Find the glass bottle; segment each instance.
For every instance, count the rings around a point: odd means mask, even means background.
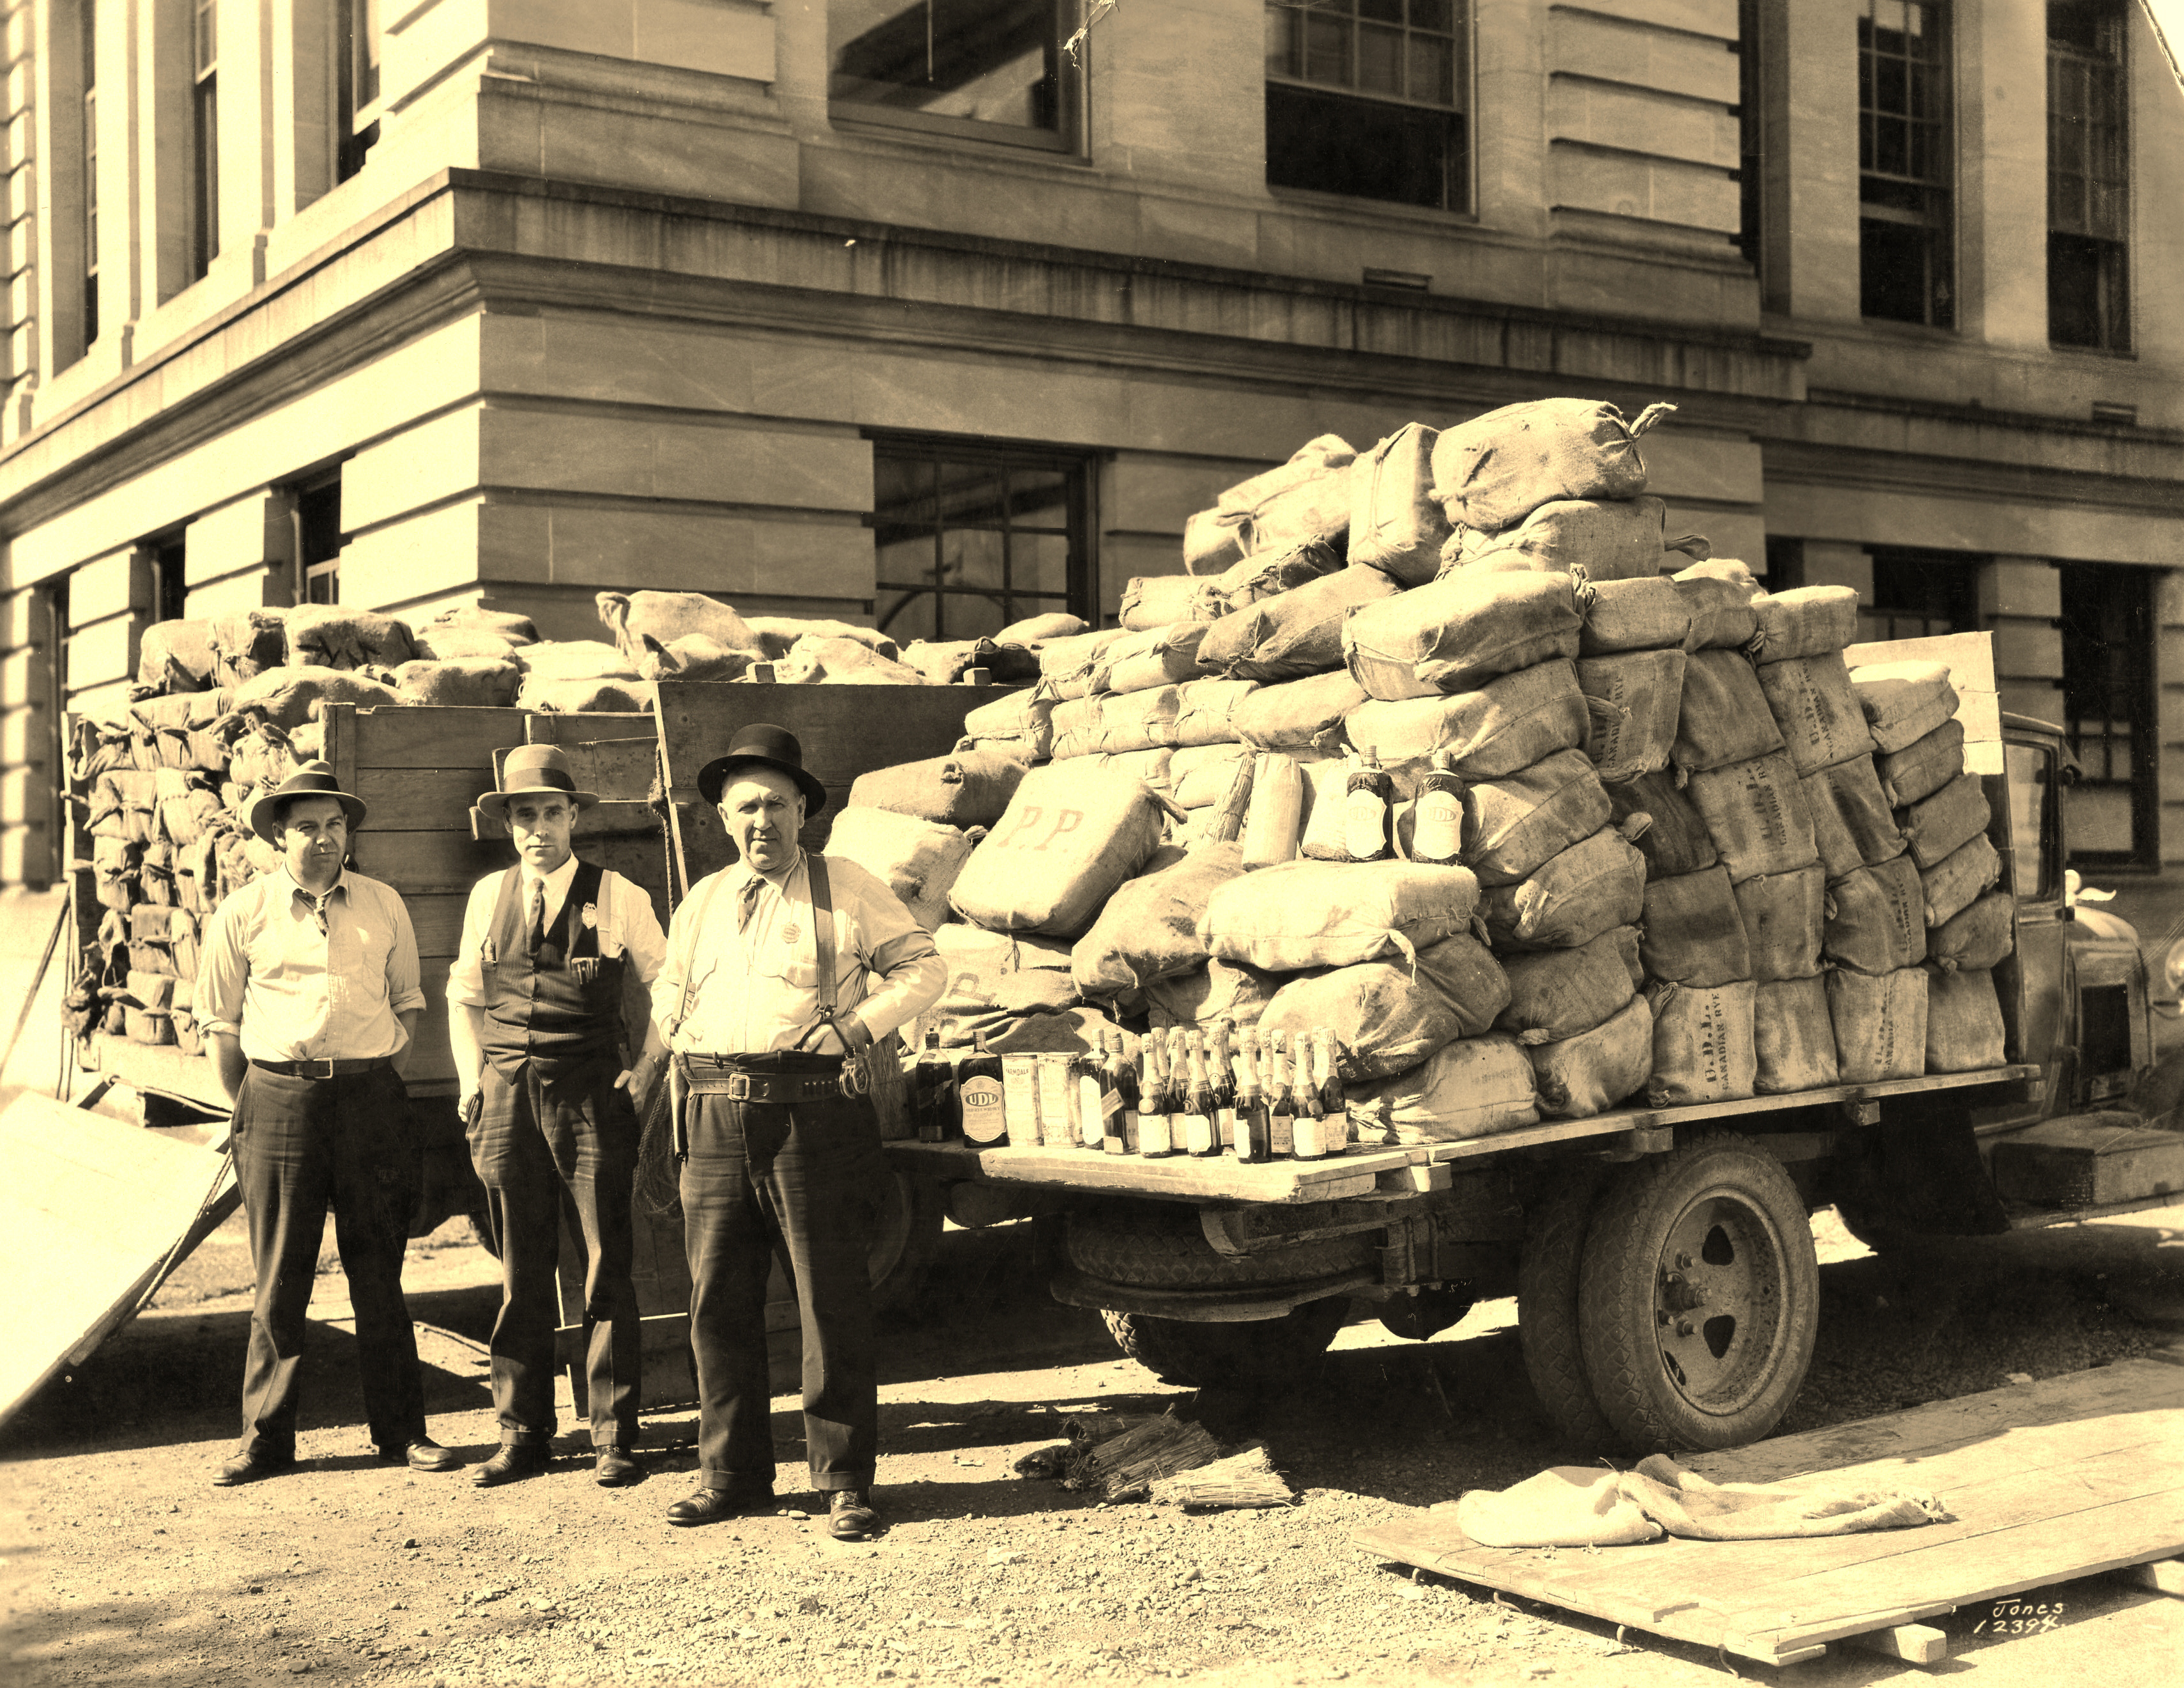
[[[1344,835],[1346,852],[1351,861],[1362,863],[1389,858],[1394,854],[1390,841],[1394,785],[1390,775],[1373,760],[1365,757],[1348,775],[1344,802]]]
[[[1095,1152],[1103,1152],[1106,1127],[1106,1081],[1104,1069],[1104,1044],[1096,1042],[1093,1048],[1072,1061],[1072,1075],[1076,1094],[1076,1121],[1078,1147]]]
[[[1123,1034],[1119,1027],[1110,1027],[1104,1032],[1103,1089],[1102,1096],[1103,1152],[1117,1156],[1131,1152],[1139,1134],[1139,1088],[1136,1072],[1126,1057]]]
[[[953,1065],[940,1048],[939,1030],[929,1028],[912,1071],[913,1082],[909,1087],[910,1101],[918,1140],[929,1143],[944,1142],[956,1126],[956,1074]]]
[[[1326,1128],[1329,1152],[1340,1152],[1350,1140],[1349,1111],[1344,1085],[1339,1071],[1339,1051],[1332,1028],[1318,1026],[1312,1032],[1314,1079],[1322,1115],[1329,1123]]]
[[[1008,1138],[1003,1096],[1001,1059],[987,1052],[983,1031],[974,1037],[974,1054],[958,1066],[956,1091],[965,1140],[977,1148],[1006,1147]]]
[[[1219,1153],[1215,1133],[1216,1109],[1212,1085],[1206,1071],[1203,1043],[1197,1031],[1178,1029],[1177,1036],[1180,1042],[1180,1057],[1172,1063],[1184,1076],[1178,1088],[1183,1113],[1183,1150],[1194,1158],[1206,1158]]]
[[[1173,1125],[1173,1108],[1162,1063],[1163,1040],[1157,1032],[1147,1034],[1142,1043],[1142,1067],[1139,1121],[1139,1153],[1142,1158],[1167,1158],[1175,1154]]]
[[[1240,1165],[1261,1162],[1269,1159],[1270,1116],[1261,1077],[1261,1034],[1254,1028],[1241,1033],[1240,1062],[1242,1074],[1238,1089],[1233,1147],[1235,1158]]]
[[[1451,769],[1450,754],[1445,750],[1436,750],[1432,755],[1432,767],[1420,783],[1414,811],[1414,824],[1410,854],[1413,861],[1435,864],[1455,864],[1460,858],[1462,824],[1462,784]]]
[[[1235,1141],[1238,1109],[1237,1087],[1230,1045],[1230,1023],[1225,1016],[1217,1020],[1211,1035],[1212,1045],[1208,1059],[1209,1073],[1215,1104],[1215,1152]]]
[[[1329,1151],[1326,1119],[1312,1073],[1312,1049],[1301,1032],[1295,1040],[1290,1094],[1294,1157],[1302,1162],[1326,1158]]]
[[[1290,1156],[1294,1152],[1294,1119],[1290,1082],[1290,1051],[1287,1034],[1279,1029],[1268,1032],[1268,1065],[1262,1078],[1269,1109],[1268,1154],[1271,1159]]]

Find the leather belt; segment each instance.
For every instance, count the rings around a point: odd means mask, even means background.
[[[390,1056],[365,1059],[269,1061],[251,1058],[248,1065],[280,1076],[325,1080],[354,1076],[392,1067]]]
[[[843,1096],[838,1070],[819,1073],[747,1070],[735,1066],[736,1057],[696,1054],[682,1057],[688,1093],[694,1095],[718,1095],[733,1101],[764,1105],[786,1105]]]

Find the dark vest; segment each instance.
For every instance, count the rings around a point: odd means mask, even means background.
[[[604,1058],[619,1059],[623,958],[602,959],[597,930],[582,922],[581,909],[598,903],[603,870],[595,864],[580,862],[558,916],[548,925],[536,959],[527,953],[525,902],[520,869],[510,867],[503,880],[490,931],[494,960],[482,966],[486,986],[484,1052],[497,1070],[514,1080],[528,1063],[536,1063],[541,1078],[560,1080]]]

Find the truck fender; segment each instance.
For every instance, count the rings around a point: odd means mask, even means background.
[[[1858,1135],[1855,1151],[1828,1181],[1828,1191],[1854,1231],[1885,1231],[1954,1236],[1999,1235],[2011,1228],[1979,1149],[1970,1116],[1963,1112],[1933,1112],[1890,1121],[1878,1130]]]

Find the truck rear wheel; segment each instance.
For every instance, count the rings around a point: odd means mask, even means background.
[[[1277,1319],[1234,1322],[1201,1322],[1103,1310],[1101,1316],[1121,1350],[1164,1383],[1180,1387],[1262,1391],[1306,1377],[1342,1326],[1351,1302],[1348,1296],[1334,1296],[1302,1304]]]
[[[1648,1450],[1724,1448],[1742,1445],[1768,1434],[1796,1399],[1810,1362],[1818,1321],[1818,1266],[1802,1200],[1782,1166],[1749,1139],[1727,1132],[1702,1137],[1627,1171],[1601,1193],[1584,1249],[1579,1299],[1580,1333],[1585,1369],[1600,1408],[1624,1441]]]
[[[1580,1288],[1584,1247],[1602,1182],[1599,1173],[1589,1170],[1559,1184],[1545,1203],[1528,1211],[1518,1275],[1518,1333],[1528,1375],[1548,1419],[1570,1444],[1589,1450],[1614,1445],[1617,1434],[1596,1400],[1583,1358],[1579,1322]]]

